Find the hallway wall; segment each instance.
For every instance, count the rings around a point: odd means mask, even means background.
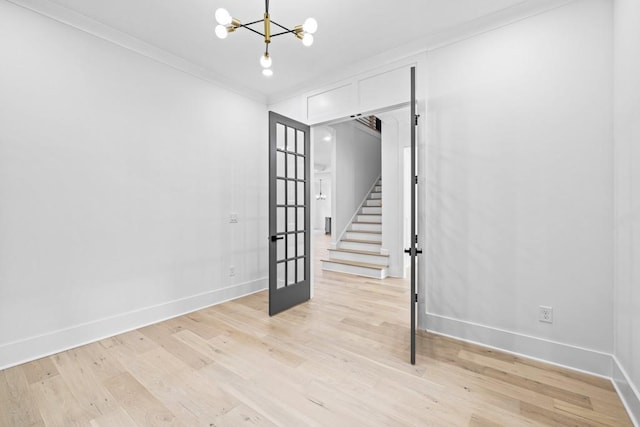
[[[331,126],[335,129],[335,178],[332,184],[333,192],[332,215],[332,239],[336,241],[350,223],[353,216],[367,195],[377,177],[381,175],[381,142],[379,136],[374,136],[365,130],[364,125],[349,121]]]
[[[0,368],[156,321],[264,288],[267,282],[267,107],[97,37],[6,2],[0,2],[0,199]],[[229,224],[230,213],[238,213],[239,224]],[[230,265],[235,267],[235,277],[229,277]]]
[[[640,423],[640,79],[640,52],[638,44],[640,40],[640,2],[633,0],[618,0],[614,3],[615,109],[615,280],[614,307],[614,353],[616,364],[614,368],[614,377],[619,389],[626,399],[630,410],[635,416],[636,422]]]

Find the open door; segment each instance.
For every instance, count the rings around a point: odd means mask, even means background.
[[[269,177],[269,312],[271,316],[310,299],[310,135],[309,126],[269,111],[269,144],[270,148]]]
[[[419,115],[416,114],[416,86],[415,67],[411,67],[411,103],[410,107],[411,161],[411,202],[410,247],[404,251],[410,255],[411,274],[410,295],[410,359],[412,364],[415,364],[416,354],[416,345],[415,341],[417,320],[416,315],[416,309],[418,301],[417,288],[417,280],[418,274],[417,265],[417,255],[422,253],[422,249],[418,249],[417,210],[417,194],[418,177],[416,171],[417,150],[416,143],[416,134]]]

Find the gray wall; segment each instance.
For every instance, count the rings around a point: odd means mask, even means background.
[[[336,132],[335,157],[334,205],[331,210],[334,212],[332,234],[333,239],[337,239],[349,224],[352,217],[362,202],[376,179],[381,173],[381,141],[380,137],[367,132],[363,125],[352,122],[346,122],[333,126]]]

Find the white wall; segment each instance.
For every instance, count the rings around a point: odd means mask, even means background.
[[[267,118],[266,107],[120,47],[7,2],[0,3],[0,199],[0,368],[264,288],[267,274]],[[231,226],[228,222],[230,212],[239,213],[239,223]],[[235,265],[236,277],[229,277],[229,265]]]
[[[332,239],[334,243],[339,239],[363,201],[374,183],[381,173],[381,145],[379,136],[375,136],[365,130],[364,126],[354,122],[350,121],[331,126],[335,129],[335,147],[336,153],[334,163],[334,174],[332,208]]]
[[[612,108],[612,4],[604,0],[584,0],[430,52],[428,62],[427,244],[427,328],[597,373],[609,374],[613,324],[612,283]],[[538,322],[538,305],[553,306],[554,324]]]
[[[405,229],[410,223],[405,224],[405,219],[411,212],[405,208],[411,200],[406,200],[405,187],[410,179],[410,163],[408,173],[405,173],[405,161],[404,157],[405,147],[410,144],[409,108],[402,109],[380,114],[379,117],[382,121],[382,132],[381,136],[382,154],[383,203],[382,208],[383,219],[382,230],[382,251],[389,255],[389,263],[388,272],[391,277],[405,277],[405,258],[404,249],[410,247],[409,238],[410,230]]]
[[[389,255],[388,262],[388,274],[392,277],[404,277],[404,255],[402,246],[403,242],[403,228],[402,221],[404,204],[403,200],[404,194],[401,190],[402,166],[402,145],[400,139],[399,121],[391,113],[380,115],[382,122],[381,142],[382,150],[382,197],[383,201],[382,210],[382,241],[381,252]]]
[[[306,100],[299,96],[295,96],[290,98],[285,99],[275,104],[269,105],[268,109],[277,113],[285,116],[302,123],[308,123],[306,112],[306,107],[305,102]]]
[[[615,110],[615,246],[614,354],[617,362],[614,371],[614,377],[619,388],[636,420],[640,424],[640,257],[640,143],[640,3],[635,0],[617,0],[614,4]]]

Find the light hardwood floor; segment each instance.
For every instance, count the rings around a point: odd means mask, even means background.
[[[51,426],[89,425],[94,426],[162,425],[207,426],[270,425],[374,426],[498,426],[543,425],[566,426],[623,426],[632,425],[609,381],[425,333],[417,338],[418,353],[416,366],[408,364],[408,285],[404,280],[354,278],[337,273],[321,272],[318,263],[315,299],[272,318],[267,315],[267,294],[263,292],[48,357],[0,372],[0,426],[46,425]],[[315,261],[326,256],[326,239],[320,238]]]

